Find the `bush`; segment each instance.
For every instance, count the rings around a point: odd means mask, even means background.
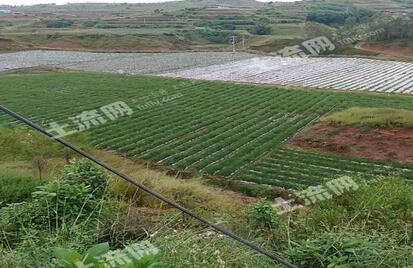
[[[343,4],[333,3],[316,3],[308,5],[309,11],[306,18],[307,21],[312,21],[328,25],[342,25],[346,23],[350,19],[354,21],[359,23],[367,20],[372,17],[375,13],[375,11],[368,9],[364,8],[360,8]]]
[[[33,215],[38,214],[33,218],[33,222],[38,225],[44,224],[61,226],[75,224],[81,222],[90,218],[93,219],[92,215],[99,213],[99,200],[93,196],[87,186],[83,185],[71,185],[64,181],[54,181],[42,186],[40,186],[38,191],[33,193],[33,201],[37,207],[36,211]]]
[[[200,34],[207,39],[215,43],[225,43],[229,42],[231,34],[232,33],[224,31],[218,30],[208,29],[204,31],[199,31]]]
[[[260,201],[254,204],[250,205],[249,210],[248,217],[249,221],[253,226],[261,228],[274,228],[278,227],[281,223],[281,220],[277,213],[276,209],[271,206],[271,203],[265,200],[260,200]]]
[[[31,194],[35,189],[36,187],[41,185],[41,181],[37,178],[29,176],[25,176],[14,172],[0,171],[0,185],[3,185],[0,188],[0,207],[1,207],[9,203],[17,203],[25,201],[31,198]]]
[[[102,197],[105,193],[107,188],[108,182],[108,176],[102,168],[91,162],[87,160],[72,160],[69,165],[66,165],[63,170],[61,178],[69,183],[76,185],[85,185],[92,194],[97,198]]]
[[[107,181],[107,175],[99,168],[88,161],[74,161],[69,165],[65,166],[63,174],[63,179],[50,182],[42,186],[37,187],[37,191],[32,193],[32,200],[28,202],[10,204],[0,210],[0,233],[4,234],[0,239],[0,244],[4,243],[9,244],[19,241],[22,231],[26,232],[30,229],[39,230],[63,229],[67,226],[75,226],[81,224],[84,226],[93,225],[99,222],[100,217],[104,208],[102,204],[105,198],[105,193]]]
[[[63,181],[54,181],[42,186],[38,187],[38,190],[32,194],[32,201],[28,202],[10,204],[0,210],[0,230],[5,233],[9,233],[12,237],[15,236],[19,237],[20,230],[24,230],[29,228],[38,230],[62,228],[69,225],[75,225],[80,223],[87,224],[96,219],[99,214],[99,201],[92,196],[84,185],[71,185]]]
[[[52,20],[47,22],[47,27],[50,28],[69,28],[73,26],[73,21],[66,20],[62,19],[58,20]]]
[[[270,25],[259,23],[261,24],[257,24],[254,29],[254,33],[258,35],[270,35],[272,33],[272,29]]]

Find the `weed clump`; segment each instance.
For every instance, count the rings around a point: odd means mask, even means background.
[[[270,229],[279,227],[281,224],[281,219],[278,215],[276,209],[272,207],[271,203],[265,200],[261,200],[256,203],[249,206],[249,210],[248,217],[250,224],[255,227],[262,228],[268,228]]]

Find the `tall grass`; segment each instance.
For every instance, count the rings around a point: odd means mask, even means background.
[[[41,185],[41,182],[38,178],[21,174],[16,172],[4,170],[0,170],[0,208],[8,203],[16,203],[25,201],[31,199],[31,193],[35,190],[37,186]]]
[[[413,111],[404,109],[380,108],[369,108],[353,107],[326,117],[325,120],[338,124],[343,125],[356,125],[368,127],[404,127],[409,128],[413,127]]]
[[[242,196],[236,193],[228,191],[224,191],[218,188],[207,185],[199,178],[187,179],[180,179],[166,175],[164,171],[150,169],[143,165],[123,157],[102,151],[94,151],[94,154],[108,163],[134,178],[138,180],[146,186],[176,201],[182,205],[206,216],[223,215],[229,215],[235,217],[245,214]],[[113,177],[110,183],[110,191],[113,196],[135,206],[164,209],[169,207],[169,206],[133,186],[119,178]]]

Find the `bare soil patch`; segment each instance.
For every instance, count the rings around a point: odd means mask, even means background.
[[[1,38],[0,39],[0,45],[7,45],[14,44],[15,42],[15,41],[11,39]]]
[[[41,46],[46,48],[61,49],[80,49],[84,48],[81,44],[74,42],[67,41],[61,40],[56,40],[43,45]]]
[[[377,52],[388,55],[404,57],[413,57],[413,47],[412,45],[406,46],[402,46],[398,44],[395,44],[390,46],[386,46],[382,44],[378,44],[369,43],[365,44],[361,44],[360,48],[365,50]]]
[[[413,128],[377,128],[364,130],[356,126],[342,126],[328,122],[321,122],[304,132],[296,136],[290,143],[291,145],[302,148],[320,151],[325,151],[341,155],[364,158],[374,160],[381,160],[402,163],[413,163]]]

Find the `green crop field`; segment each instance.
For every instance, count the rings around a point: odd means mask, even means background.
[[[302,151],[287,147],[284,143],[295,134],[325,114],[355,106],[362,107],[381,107],[413,109],[413,97],[407,96],[328,92],[286,89],[260,86],[169,79],[165,78],[58,72],[54,73],[30,73],[0,75],[0,103],[26,116],[45,127],[50,123],[68,124],[70,128],[78,127],[69,119],[85,111],[98,110],[102,106],[121,101],[125,102],[133,111],[132,115],[119,117],[116,121],[108,120],[103,124],[91,127],[88,132],[92,142],[97,147],[116,151],[136,159],[142,159],[179,170],[194,171],[220,177],[296,189],[304,186],[317,184],[322,180],[331,178],[338,174],[380,175],[398,173],[407,178],[413,178],[413,166],[370,161]],[[1,113],[0,123],[14,125],[13,121]]]

